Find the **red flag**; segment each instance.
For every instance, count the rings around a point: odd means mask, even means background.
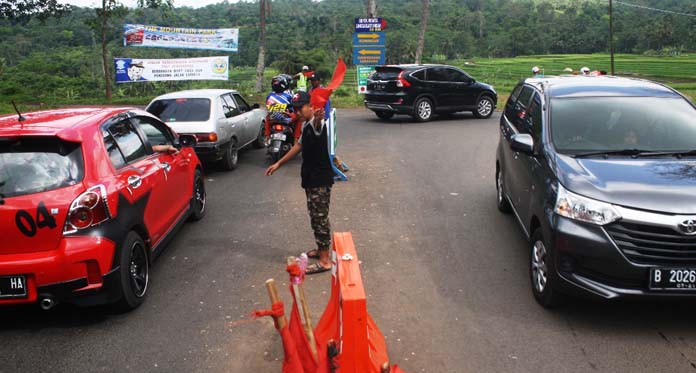
[[[340,86],[344,78],[345,73],[347,68],[343,60],[339,58],[333,74],[331,82],[328,84],[327,89],[334,90]]]
[[[340,86],[344,78],[345,74],[347,68],[343,60],[339,58],[333,74],[332,79],[327,87],[322,87],[314,88],[311,92],[311,96],[310,103],[312,107],[316,110],[324,107],[330,96],[332,92]]]

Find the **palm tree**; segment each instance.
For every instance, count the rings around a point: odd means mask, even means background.
[[[420,24],[420,29],[417,48],[416,50],[415,61],[416,65],[421,63],[423,53],[425,36],[429,14],[429,0],[422,0],[422,10]]]

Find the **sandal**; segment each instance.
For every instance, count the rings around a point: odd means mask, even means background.
[[[329,271],[333,268],[331,267],[324,267],[319,263],[312,263],[306,268],[306,272],[305,272],[307,275],[320,273],[324,272]]]
[[[318,259],[319,257],[319,251],[316,249],[312,249],[314,250],[310,250],[303,253],[306,254],[308,258],[314,259]]]

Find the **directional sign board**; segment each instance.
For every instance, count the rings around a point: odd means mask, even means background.
[[[364,66],[358,65],[357,68],[358,92],[360,94],[366,93],[367,87],[367,80],[370,74],[375,71],[375,66]]]
[[[353,33],[353,47],[374,46],[386,46],[386,39],[385,32],[359,32],[361,33],[355,32],[357,33]]]
[[[355,18],[355,32],[377,32],[385,30],[387,24],[385,20],[381,18]]]
[[[356,65],[381,65],[385,63],[386,57],[386,48],[382,47],[353,47],[353,63]]]

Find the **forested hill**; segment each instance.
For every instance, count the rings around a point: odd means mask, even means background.
[[[608,0],[430,0],[430,15],[423,58],[424,62],[462,61],[487,57],[509,57],[527,55],[606,52],[608,48]],[[101,56],[100,35],[87,25],[95,18],[95,9],[75,8],[60,19],[49,19],[43,23],[36,19],[24,23],[0,20],[0,112],[11,111],[10,100],[25,103],[62,104],[73,103],[95,103],[103,100],[105,87]],[[248,1],[236,3],[222,3],[197,9],[179,7],[169,10],[132,10],[124,16],[112,18],[108,36],[108,61],[113,57],[150,58],[169,58],[220,55],[220,52],[154,48],[124,48],[122,41],[122,24],[129,23],[183,27],[240,29],[240,53],[230,53],[230,81],[149,82],[142,84],[112,85],[114,99],[130,103],[146,103],[155,95],[175,90],[210,87],[231,87],[252,92],[258,51],[259,21],[259,1]],[[268,23],[268,51],[265,63],[272,68],[266,75],[276,72],[297,72],[303,64],[310,64],[316,70],[326,73],[333,69],[336,57],[342,57],[350,64],[354,18],[365,15],[364,0],[273,0]],[[615,0],[615,36],[617,53],[673,55],[696,51],[696,18],[621,5]],[[421,0],[377,0],[378,15],[387,20],[387,63],[409,63],[414,61],[421,14]],[[696,14],[696,0],[623,0],[629,3],[683,13]],[[502,79],[509,83],[518,78],[508,71],[507,75],[476,73],[496,84]]]
[[[425,58],[448,59],[481,56],[504,57],[520,55],[604,52],[608,50],[608,0],[430,0],[430,18],[426,39]],[[290,65],[304,54],[317,54],[330,60],[339,55],[350,59],[353,18],[364,15],[364,1],[360,0],[273,0],[268,26],[268,63]],[[125,55],[122,45],[122,23],[134,23],[205,28],[236,27],[240,28],[240,52],[232,58],[233,64],[251,66],[256,64],[259,14],[259,2],[219,3],[199,9],[179,7],[167,12],[148,10],[132,12],[123,19],[114,19],[109,50],[115,55]],[[676,53],[696,50],[696,18],[615,4],[616,51],[620,53]],[[97,48],[99,42],[85,22],[94,15],[94,9],[74,8],[72,12],[58,20],[52,19],[43,24],[35,20],[25,24],[0,23],[1,56],[6,66],[13,66],[32,53],[60,50],[70,53],[70,48],[79,47]],[[414,58],[420,19],[421,0],[378,0],[378,15],[387,19],[387,58],[390,63],[410,62]],[[624,2],[696,15],[696,0],[627,0]],[[191,51],[154,50],[133,52],[130,48],[127,54],[140,53],[142,57],[192,55]],[[88,62],[75,60],[76,65]]]

